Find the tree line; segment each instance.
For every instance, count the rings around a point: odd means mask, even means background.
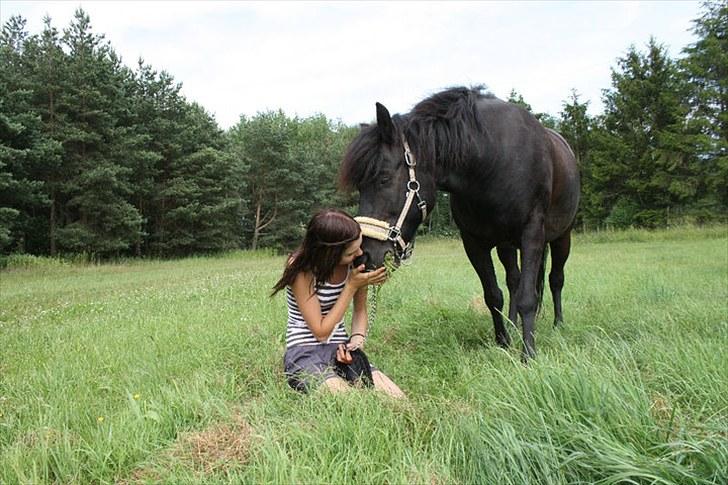
[[[359,129],[327,119],[324,114],[300,119],[275,110],[241,118],[234,127],[223,131],[203,107],[186,99],[171,74],[153,69],[141,59],[133,69],[124,64],[104,36],[93,32],[88,15],[79,8],[69,26],[60,33],[46,17],[41,34],[28,34],[24,18],[13,16],[4,24],[0,41],[0,253],[26,253],[43,255],[84,254],[96,257],[140,256],[171,257],[237,248],[289,248],[298,241],[308,218],[317,207],[336,206],[355,212],[355,196],[336,191],[336,174],[344,149]],[[583,188],[577,227],[630,226],[656,227],[687,221],[700,223],[723,219],[728,207],[728,121],[726,110],[728,75],[728,2],[706,2],[693,25],[698,41],[684,48],[680,59],[672,59],[657,41],[651,38],[644,51],[632,46],[612,70],[612,85],[603,91],[604,113],[588,116],[588,104],[574,90],[558,115],[535,113],[545,125],[556,128],[567,138],[579,159]],[[457,232],[449,212],[448,195],[443,193],[423,232],[452,235]],[[508,100],[531,109],[523,97],[513,90]]]

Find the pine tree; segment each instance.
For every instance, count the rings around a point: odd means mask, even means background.
[[[67,57],[62,48],[58,31],[52,26],[50,17],[45,16],[44,21],[44,28],[40,36],[31,42],[25,52],[27,63],[27,74],[33,95],[33,110],[41,121],[43,134],[42,147],[42,154],[34,168],[33,175],[34,179],[42,182],[46,196],[49,202],[45,217],[36,213],[30,225],[35,229],[29,239],[31,251],[57,255],[57,231],[61,223],[60,219],[66,199],[64,195],[63,185],[69,171],[65,161],[63,145],[67,131],[64,94],[69,87],[67,61]]]
[[[690,86],[690,105],[689,130],[695,134],[695,145],[698,151],[697,156],[707,193],[698,202],[698,207],[714,214],[724,214],[728,208],[728,131],[728,3],[724,0],[704,2],[702,15],[694,21],[693,31],[699,40],[684,49],[686,56],[683,60],[681,66]]]
[[[47,17],[42,35],[28,37],[22,19],[16,17],[4,27],[0,50],[2,69],[0,81],[0,248],[27,249],[35,253],[81,252],[101,256],[156,253],[161,256],[239,247],[241,231],[241,216],[244,188],[240,161],[229,156],[217,124],[200,106],[186,101],[180,94],[180,86],[167,72],[157,73],[141,62],[136,73],[125,66],[102,35],[93,34],[88,16],[80,9],[61,37]]]
[[[244,187],[240,165],[227,155],[222,146],[223,140],[222,135],[213,119],[202,107],[193,103],[187,107],[185,129],[181,136],[188,142],[183,145],[184,154],[170,165],[170,177],[162,194],[167,202],[165,217],[167,228],[165,243],[165,251],[175,255],[215,251],[239,247],[241,235],[241,201],[240,192]]]
[[[663,47],[651,38],[644,54],[631,47],[625,57],[618,59],[618,68],[612,70],[612,88],[604,91],[605,114],[601,120],[601,129],[595,134],[590,171],[590,181],[602,207],[610,212],[606,219],[607,223],[622,226],[631,224],[653,226],[666,224],[675,210],[686,206],[695,196],[698,189],[696,167],[691,163],[689,140],[683,128],[686,114],[685,101],[685,87],[678,72],[676,62],[670,59]]]
[[[129,180],[132,169],[119,161],[123,154],[120,148],[125,142],[118,137],[124,132],[120,125],[119,114],[126,102],[123,96],[124,77],[120,61],[103,37],[92,33],[89,17],[79,8],[70,27],[65,30],[63,41],[69,50],[69,62],[71,86],[67,93],[67,112],[69,128],[64,144],[65,158],[71,170],[63,188],[67,197],[65,218],[67,223],[58,232],[59,242],[65,250],[101,255],[111,255],[123,253],[136,242],[141,228],[141,218],[137,210],[128,200],[132,192]]]
[[[186,111],[186,102],[180,93],[181,85],[175,82],[173,77],[164,71],[158,73],[140,60],[136,75],[138,98],[136,105],[137,113],[144,132],[149,137],[146,147],[152,160],[137,167],[139,171],[135,172],[136,190],[134,198],[137,202],[137,206],[144,218],[144,242],[138,241],[139,251],[145,246],[147,252],[161,257],[167,254],[168,247],[167,240],[168,228],[167,213],[170,202],[167,195],[169,182],[173,177],[173,163],[184,155]]]
[[[124,108],[118,113],[119,123],[115,129],[114,140],[114,159],[116,163],[127,167],[131,173],[128,178],[130,191],[128,200],[134,207],[141,219],[141,227],[133,244],[133,255],[142,256],[147,248],[146,239],[149,228],[149,201],[153,198],[154,180],[157,173],[155,166],[162,157],[155,149],[150,131],[155,119],[155,115],[153,107],[154,97],[146,91],[143,76],[152,71],[140,61],[138,72],[133,72],[127,68],[123,68],[122,97],[125,103]]]
[[[19,111],[23,112],[27,105],[20,81],[22,77],[21,57],[27,35],[25,28],[25,20],[20,17],[11,17],[3,28],[0,40],[0,251],[9,246],[14,239],[12,234],[20,214],[18,209],[19,203],[14,196],[19,182],[16,178],[17,166],[21,165],[25,154],[20,138],[24,127],[15,120]]]
[[[591,151],[593,143],[594,120],[587,113],[589,102],[581,102],[579,95],[576,90],[572,90],[571,96],[563,103],[559,118],[560,133],[565,137],[575,154],[579,168],[581,180],[581,200],[576,225],[586,227],[599,222],[599,214],[601,203],[599,195],[591,184]]]
[[[47,201],[43,193],[43,184],[35,179],[35,167],[43,156],[44,143],[40,120],[32,111],[32,87],[27,75],[26,51],[32,42],[25,30],[25,20],[17,16],[9,19],[0,36],[0,251],[9,250],[24,252],[28,249],[28,239],[32,237],[31,231],[34,213],[42,210]]]
[[[575,154],[577,161],[582,163],[587,158],[590,145],[589,137],[593,122],[587,113],[589,101],[584,102],[580,102],[580,97],[576,90],[572,90],[571,95],[567,101],[562,104],[562,110],[559,116],[560,133],[566,138]]]

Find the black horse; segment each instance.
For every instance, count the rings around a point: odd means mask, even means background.
[[[492,315],[497,343],[505,348],[510,343],[502,315],[504,300],[496,279],[491,253],[494,246],[505,269],[510,298],[508,317],[514,323],[520,313],[523,327],[523,359],[535,355],[534,322],[542,297],[547,242],[551,248],[552,264],[549,281],[554,303],[555,325],[562,321],[561,292],[564,282],[564,266],[570,251],[570,236],[579,200],[580,184],[576,159],[566,141],[554,131],[545,128],[528,111],[483,92],[482,88],[451,88],[419,102],[409,114],[391,116],[383,105],[376,103],[377,125],[365,125],[349,146],[340,170],[340,181],[344,187],[356,187],[360,194],[358,219],[364,229],[363,260],[369,269],[381,266],[387,253],[393,253],[396,261],[408,257],[417,228],[434,206],[438,189],[451,193],[451,209],[469,259],[481,280],[485,302]],[[518,250],[521,258],[519,271]]]

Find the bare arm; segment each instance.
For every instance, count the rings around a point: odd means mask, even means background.
[[[356,348],[363,348],[368,330],[368,317],[367,300],[368,288],[365,287],[358,290],[354,297],[354,306],[352,318],[351,335],[351,340],[347,347],[350,351]]]
[[[309,273],[300,273],[296,278],[292,286],[293,293],[304,320],[316,339],[324,342],[331,334],[336,326],[343,318],[348,307],[361,288],[365,289],[363,293],[363,303],[366,304],[366,285],[382,283],[386,278],[385,268],[368,273],[362,273],[363,265],[353,270],[350,277],[336,302],[327,315],[322,315],[320,303],[313,287],[313,275]],[[364,313],[364,322],[366,325],[366,313]],[[361,301],[362,296],[356,298]]]

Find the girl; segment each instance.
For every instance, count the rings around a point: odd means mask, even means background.
[[[368,325],[366,303],[368,285],[383,283],[387,277],[385,267],[365,274],[363,265],[352,267],[354,260],[362,254],[361,246],[362,238],[360,226],[354,219],[343,211],[330,209],[317,212],[309,223],[302,244],[290,257],[282,276],[273,288],[272,296],[285,288],[288,302],[288,319],[284,368],[290,385],[297,390],[306,391],[323,381],[326,388],[336,392],[350,389],[348,383],[334,373],[335,360],[345,363],[351,363],[350,351],[364,346]],[[383,373],[372,367],[374,387],[396,397],[404,397],[402,391]],[[344,316],[352,301],[354,302],[350,340],[344,327]]]

